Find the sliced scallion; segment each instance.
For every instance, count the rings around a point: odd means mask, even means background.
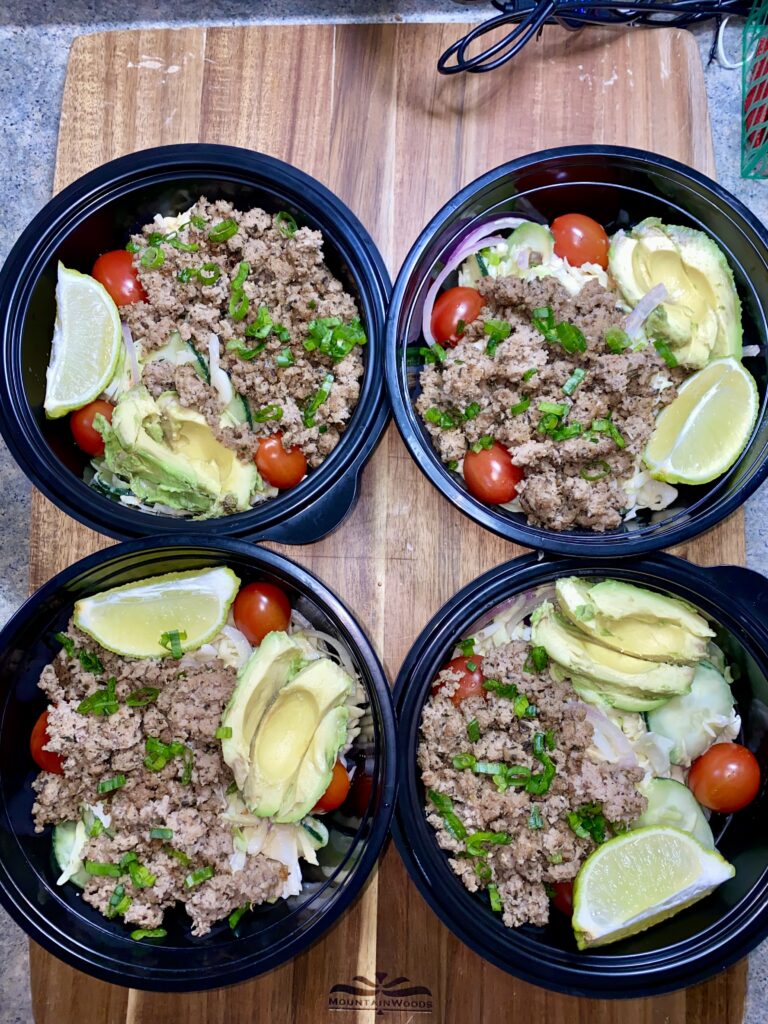
[[[468,738],[470,742],[475,743],[480,739],[480,727],[477,718],[473,718],[467,725],[466,729]]]
[[[238,230],[238,226],[235,220],[231,218],[228,218],[223,220],[210,229],[208,233],[208,237],[211,242],[218,243],[226,241],[235,235]]]
[[[154,929],[137,929],[131,932],[130,935],[131,939],[138,941],[148,938],[163,938],[167,936],[167,931],[163,928],[156,928]]]
[[[121,869],[118,865],[114,864],[94,861],[86,859],[84,865],[86,872],[91,875],[103,877],[119,877],[122,873]]]
[[[164,253],[157,245],[151,245],[141,254],[140,261],[141,266],[147,269],[156,269],[164,265],[165,259]]]
[[[150,829],[150,839],[171,840],[174,834],[172,829],[164,827],[155,827]]]
[[[99,794],[104,794],[115,791],[125,785],[126,777],[124,774],[119,774],[114,777],[99,781],[97,785],[97,790]]]
[[[446,830],[455,838],[460,841],[464,840],[468,834],[466,828],[456,814],[453,808],[453,802],[449,797],[434,790],[430,789],[428,792],[428,797],[435,807],[437,811],[442,817]]]
[[[293,237],[298,229],[296,221],[293,216],[285,211],[279,211],[275,218],[274,224],[279,233],[285,238],[289,238]]]
[[[126,705],[133,707],[144,707],[158,699],[160,692],[159,688],[154,687],[143,687],[130,693],[126,699]]]
[[[490,903],[491,910],[495,912],[500,912],[504,909],[502,903],[498,888],[494,883],[489,883],[487,887]]]
[[[661,339],[655,339],[653,343],[656,350],[668,367],[673,368],[678,366],[678,360],[667,343]]]
[[[253,412],[253,418],[254,422],[265,422],[282,420],[283,415],[283,410],[282,406],[273,403]]]
[[[211,878],[214,874],[214,869],[209,865],[195,870],[187,875],[184,880],[185,887],[190,888],[194,887]]]
[[[596,482],[611,474],[611,466],[605,460],[599,460],[589,464],[589,465],[580,469],[580,475],[582,479],[591,482]]]
[[[527,411],[531,404],[531,397],[527,394],[519,401],[511,406],[509,410],[511,416],[519,415]]]
[[[305,427],[310,428],[315,426],[315,415],[322,404],[326,401],[330,394],[334,381],[334,376],[329,373],[324,378],[318,390],[307,403],[303,411],[303,422]]]
[[[216,739],[227,739],[231,738],[233,734],[232,727],[228,726],[222,726],[216,729],[215,736]]]
[[[183,651],[182,642],[187,639],[187,635],[186,631],[176,629],[162,633],[159,640],[160,645],[170,651],[172,657],[179,660],[183,655]]]
[[[275,361],[276,365],[281,368],[286,368],[295,365],[295,357],[290,349],[286,348],[277,354]]]
[[[586,375],[586,371],[580,367],[576,367],[573,371],[562,387],[563,392],[569,397],[573,395],[582,383]]]

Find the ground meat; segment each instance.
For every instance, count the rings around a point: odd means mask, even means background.
[[[585,718],[586,710],[568,683],[556,683],[545,670],[541,675],[523,669],[529,652],[527,644],[515,640],[484,657],[483,676],[514,687],[536,707],[536,717],[521,717],[515,711],[515,700],[489,693],[487,697],[469,697],[455,707],[450,698],[457,686],[457,677],[448,671],[441,674],[442,687],[432,693],[423,710],[418,760],[425,788],[450,797],[455,812],[470,834],[476,832],[508,833],[511,842],[488,846],[487,864],[502,901],[504,923],[511,928],[524,923],[546,924],[550,910],[546,884],[571,879],[594,847],[592,839],[578,837],[567,822],[567,813],[597,801],[608,821],[625,827],[642,815],[646,802],[634,785],[644,774],[640,768],[621,769],[614,765],[592,763],[586,755],[594,731]],[[479,761],[502,762],[540,772],[543,766],[533,754],[533,735],[551,730],[555,748],[546,751],[557,769],[548,792],[534,797],[520,787],[499,791],[491,775],[454,768],[454,756],[472,753]],[[477,873],[477,860],[466,856],[465,842],[455,839],[430,800],[426,812],[441,847],[449,853],[451,867],[471,892],[486,886]],[[476,718],[481,738],[472,744],[467,735],[467,725]]]
[[[219,440],[245,458],[252,456],[259,439],[281,431],[285,447],[300,446],[311,468],[320,464],[338,442],[358,402],[363,365],[362,352],[358,344],[338,363],[318,350],[304,349],[311,321],[337,317],[345,326],[359,317],[356,303],[324,264],[322,233],[302,226],[288,239],[279,232],[275,217],[258,208],[242,213],[226,202],[200,199],[189,212],[189,217],[204,218],[199,227],[191,222],[178,233],[184,244],[199,247],[192,253],[161,243],[163,264],[154,270],[140,265],[153,233],[165,230],[157,223],[148,224],[130,240],[136,248],[134,262],[148,300],[123,307],[121,311],[136,341],[149,351],[165,346],[175,331],[207,359],[210,334],[218,335],[221,366],[230,374],[234,389],[248,400],[253,412],[254,426],[220,427],[222,408],[218,392],[188,365],[174,366],[164,359],[145,364],[142,379],[154,396],[167,389],[177,390],[182,404],[203,413]],[[242,262],[251,268],[243,287],[249,308],[243,319],[235,319],[230,309],[231,285]],[[304,426],[304,409],[329,373],[335,378],[328,398],[319,406],[312,426]],[[239,230],[224,242],[214,243],[207,237],[212,225],[231,218],[236,221]],[[214,264],[221,276],[208,286],[192,275],[187,281],[178,279],[205,264]],[[262,310],[274,324],[266,334],[249,335],[245,332],[260,330]],[[282,409],[282,417],[259,420],[262,410],[277,405]],[[256,355],[250,359],[227,347],[227,343],[243,346]],[[280,353],[293,359],[293,365],[280,368],[275,360]]]
[[[602,531],[617,527],[627,506],[627,494],[621,485],[633,475],[659,409],[674,398],[681,371],[669,371],[653,346],[616,355],[605,349],[604,336],[607,328],[621,326],[624,315],[617,306],[618,294],[593,280],[573,297],[552,277],[524,283],[520,278],[488,278],[478,284],[486,305],[442,364],[428,365],[421,372],[421,393],[415,405],[423,418],[430,408],[449,413],[456,424],[451,430],[425,420],[425,424],[444,462],[456,462],[458,469],[468,449],[482,437],[492,436],[510,451],[513,462],[525,472],[517,491],[521,507],[531,524],[559,531],[579,527]],[[556,322],[567,322],[579,328],[586,338],[586,352],[569,354],[559,345],[549,344],[531,322],[533,310],[550,306]],[[584,434],[558,442],[536,429],[543,416],[539,402],[571,404],[565,423],[583,425]],[[489,356],[484,324],[489,319],[503,320],[512,327],[508,338]],[[592,421],[610,417],[626,443],[622,449],[607,433],[589,432]],[[577,366],[587,374],[570,400],[561,389]],[[660,375],[673,378],[672,385],[659,390],[653,386]],[[480,407],[477,416],[465,420],[462,414],[474,402]],[[521,402],[530,402],[526,411],[513,415],[509,409]],[[602,479],[584,479],[603,473]]]
[[[103,671],[84,671],[78,657],[62,652],[41,674],[40,685],[51,703],[48,722],[50,741],[45,748],[61,754],[65,774],[40,773],[32,785],[37,797],[32,810],[37,832],[47,825],[81,818],[83,804],[102,805],[112,818],[110,830],[88,840],[83,859],[116,865],[129,852],[155,877],[151,885],[141,888],[127,873],[117,878],[90,875],[82,898],[104,913],[119,882],[131,901],[123,919],[136,927],[159,928],[165,909],[181,901],[192,920],[193,935],[204,935],[215,922],[244,904],[276,899],[281,895],[288,869],[261,854],[249,857],[242,871],[233,872],[230,863],[233,847],[231,825],[220,817],[226,804],[224,793],[233,780],[214,735],[236,680],[236,671],[214,658],[207,663],[184,666],[172,659],[134,661],[101,650],[71,625],[68,632],[79,653],[86,649],[99,658]],[[110,677],[115,677],[119,711],[106,717],[78,713],[77,707],[84,698],[102,688]],[[171,758],[160,771],[150,771],[145,764],[147,737],[153,737],[166,744],[182,743],[189,753]],[[149,686],[160,692],[143,708],[126,705],[127,695]],[[184,883],[191,871],[210,866],[214,876],[191,888]],[[98,793],[98,783],[124,774],[126,783],[108,795]],[[172,829],[173,839],[166,841],[148,838],[152,827]]]

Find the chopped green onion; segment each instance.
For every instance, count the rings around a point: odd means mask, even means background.
[[[454,472],[458,469],[458,465],[459,465],[457,460],[448,460],[447,467],[449,471]]]
[[[530,381],[529,380],[538,373],[538,368],[532,367],[525,371],[522,378],[524,382]]]
[[[539,411],[556,416],[559,418],[565,416],[571,407],[566,403],[556,403],[545,401],[543,401],[538,403],[537,407]]]
[[[150,245],[142,254],[140,260],[141,266],[148,269],[156,269],[162,266],[165,261],[165,257],[161,249],[155,245]]]
[[[514,416],[519,415],[527,411],[531,403],[531,397],[527,394],[519,401],[511,406],[509,410],[510,414]]]
[[[497,775],[502,774],[506,771],[506,766],[500,762],[494,762],[482,760],[478,760],[473,767],[473,771],[477,774]]]
[[[72,657],[75,651],[75,645],[74,640],[62,632],[54,634],[54,639],[62,645],[68,657]]]
[[[466,407],[463,414],[463,420],[468,421],[477,418],[481,411],[481,407],[479,403],[473,402]]]
[[[591,463],[586,467],[580,468],[580,476],[585,480],[592,482],[598,481],[611,474],[611,466],[605,460],[600,460]]]
[[[105,794],[116,790],[125,785],[126,780],[126,776],[121,773],[111,778],[99,781],[97,785],[97,792],[100,794]]]
[[[221,269],[217,264],[210,262],[206,262],[194,273],[201,285],[212,285],[217,282],[221,275]]]
[[[163,928],[156,928],[154,929],[136,929],[129,934],[132,940],[139,941],[146,938],[163,938],[167,936],[167,931]]]
[[[473,673],[478,670],[478,666],[476,662],[471,660],[467,660],[466,666],[469,671]]]
[[[558,428],[560,425],[560,417],[553,413],[548,413],[542,417],[537,425],[537,431],[542,434],[549,435],[553,434]]]
[[[187,888],[191,888],[214,876],[214,868],[207,864],[206,866],[195,870],[186,876],[184,880],[184,884]]]
[[[207,222],[205,218],[201,216],[197,215],[190,216],[190,223],[194,226],[200,230],[204,228]]]
[[[428,422],[438,426],[444,429],[451,429],[456,426],[456,422],[453,416],[449,412],[442,411],[435,407],[431,407],[424,413],[424,419]]]
[[[578,837],[585,839],[590,838],[597,845],[603,844],[607,837],[607,823],[602,811],[600,803],[595,802],[583,805],[573,812],[569,812],[566,817],[570,828]]]
[[[368,340],[358,317],[354,318],[349,324],[345,325],[339,317],[318,318],[309,323],[307,336],[302,343],[307,351],[313,351],[317,350],[331,358],[334,362],[338,362],[351,352],[356,345],[365,345]]]
[[[150,736],[145,739],[145,748],[146,756],[143,763],[150,771],[157,772],[161,771],[171,758],[179,756],[187,757],[191,752],[187,746],[179,741],[174,741],[170,744],[166,744],[157,738]]]
[[[105,915],[109,918],[124,914],[126,910],[130,907],[133,899],[125,894],[125,888],[122,883],[118,883],[110,898],[108,907]]]
[[[459,319],[457,323],[457,328],[456,330],[457,338],[461,338],[463,335],[467,326],[465,321],[463,319]]]
[[[484,332],[488,337],[488,341],[486,347],[486,354],[490,356],[494,356],[499,344],[508,338],[511,332],[511,325],[505,321],[496,319],[492,319],[484,322]]]
[[[286,348],[276,355],[275,360],[277,367],[286,368],[295,365],[295,358],[291,350]]]
[[[250,272],[251,268],[248,262],[243,261],[238,264],[237,272],[231,283],[231,288],[232,292],[242,290],[244,284]]]
[[[155,827],[150,829],[150,839],[172,840],[174,834],[172,829],[163,827]]]
[[[179,660],[183,655],[182,641],[187,640],[187,635],[186,631],[175,629],[162,633],[159,640],[160,645],[170,651],[172,657]]]
[[[466,847],[467,853],[471,856],[483,856],[487,854],[486,845],[509,845],[512,841],[512,836],[505,832],[498,832],[480,831],[468,835],[466,839]]]
[[[613,422],[610,414],[604,418],[593,419],[591,430],[596,433],[606,433],[613,439],[617,446],[622,449],[627,445],[625,440]]]
[[[172,847],[164,847],[164,851],[170,856],[179,861],[185,867],[191,863],[191,859],[182,851]]]
[[[562,863],[563,859],[563,855],[558,852],[547,855],[547,859],[549,863],[554,865]]]
[[[158,697],[160,693],[160,689],[153,687],[143,687],[130,693],[126,699],[126,705],[134,707],[143,707],[155,701]]]
[[[498,697],[513,700],[518,696],[518,690],[514,684],[503,684],[500,680],[494,679],[485,679],[482,685],[485,690],[495,693]]]
[[[125,247],[126,251],[131,252],[129,253],[135,254],[140,251],[140,247],[136,243],[129,241]]]
[[[156,246],[160,244],[165,241],[166,237],[163,233],[159,232],[151,232],[147,237],[147,241],[150,246]]]
[[[408,348],[406,351],[406,363],[411,366],[420,365],[422,361],[431,364],[441,363],[445,361],[447,355],[446,350],[436,341],[432,347],[427,347],[423,346],[416,348]]]
[[[547,729],[544,734],[546,747],[550,750],[554,750],[555,746],[554,729]]]
[[[529,706],[529,700],[523,693],[515,699],[513,707],[514,712],[517,717],[523,717],[525,716]]]
[[[573,395],[581,384],[586,376],[586,372],[583,368],[577,367],[573,371],[565,383],[562,388],[563,392],[569,397]]]
[[[120,868],[124,870],[132,863],[138,862],[138,858],[136,853],[132,851],[127,851],[121,858],[119,864]]]
[[[107,682],[106,687],[98,690],[81,701],[77,708],[77,712],[83,715],[111,716],[119,711],[119,705],[116,695],[116,678],[111,676]]]
[[[543,671],[548,667],[549,659],[546,649],[542,646],[535,646],[531,648],[525,663],[523,667],[523,671],[530,673],[534,672],[539,673]]]
[[[556,766],[545,750],[546,738],[544,733],[535,733],[533,741],[533,753],[543,766],[543,772],[532,774],[525,787],[527,792],[533,795],[542,795],[549,790],[556,773]]]
[[[234,931],[242,917],[250,908],[250,904],[245,904],[237,908],[229,915],[228,921],[230,928]]]
[[[477,762],[476,756],[468,753],[463,753],[454,756],[452,760],[453,767],[458,770],[474,769]]]
[[[98,655],[84,649],[77,651],[76,655],[84,671],[90,672],[94,674],[100,674],[104,672],[103,665]]]
[[[485,858],[481,857],[475,859],[475,870],[479,880],[483,882],[489,882],[492,877],[492,871]]]
[[[549,343],[559,343],[567,353],[584,352],[586,348],[586,340],[584,335],[578,327],[567,322],[556,323],[552,308],[548,306],[535,309],[532,314],[532,325],[541,332]]]
[[[119,866],[114,864],[94,861],[85,859],[84,866],[87,873],[95,876],[110,877],[120,877],[122,872]]]
[[[153,886],[156,880],[156,875],[152,874],[147,868],[136,861],[133,861],[127,864],[128,870],[132,883],[138,888],[149,888]]]
[[[285,342],[290,340],[290,332],[287,328],[282,325],[278,324],[274,324],[273,331],[278,340]]]
[[[180,239],[176,233],[169,235],[166,240],[170,246],[180,251],[187,252],[195,252],[199,251],[199,245],[196,243],[187,243]]]
[[[458,647],[464,657],[470,657],[474,654],[475,639],[472,637],[461,640],[457,645]]]
[[[233,780],[226,789],[225,794],[228,795],[232,795],[238,791],[238,787],[236,781]]]
[[[430,800],[434,805],[438,813],[442,816],[446,830],[455,838],[460,841],[464,840],[467,836],[467,829],[455,813],[453,809],[453,804],[450,798],[434,790],[428,790],[428,796]]]
[[[471,445],[471,450],[476,453],[477,453],[483,450],[489,450],[493,447],[495,440],[493,436],[489,435],[484,435]]]
[[[534,803],[528,818],[528,827],[533,830],[538,830],[543,829],[544,824],[540,809],[538,805]]]
[[[550,437],[555,441],[564,441],[581,435],[584,430],[583,426],[578,422],[574,422],[560,426],[551,432]]]
[[[222,726],[216,729],[215,736],[216,739],[228,739],[232,737],[233,733],[232,727],[228,726]]]
[[[298,228],[295,220],[292,215],[284,211],[279,211],[275,218],[274,226],[284,238],[290,238],[294,236]]]
[[[208,237],[211,242],[218,243],[226,241],[235,235],[238,230],[238,226],[235,220],[231,218],[227,218],[215,225],[208,233]]]
[[[610,327],[605,331],[604,340],[607,349],[614,354],[619,354],[632,345],[628,335],[623,329],[616,327]]]
[[[314,396],[308,402],[303,411],[303,422],[305,427],[310,428],[315,425],[315,415],[319,408],[329,397],[334,380],[334,376],[329,373],[325,377],[318,390]]]
[[[234,321],[242,321],[246,316],[250,307],[250,300],[241,289],[232,291],[230,298],[228,309],[229,315]]]
[[[188,283],[192,278],[197,276],[197,272],[192,268],[184,268],[177,273],[177,279],[182,283]]]
[[[262,342],[251,348],[251,347],[241,345],[235,338],[226,343],[226,350],[232,352],[240,358],[249,361],[253,359],[266,348],[266,342]]]
[[[557,339],[567,353],[572,354],[578,352],[584,352],[586,349],[586,338],[580,329],[574,325],[566,322],[557,324],[556,331]]]
[[[96,816],[90,808],[87,807],[84,809],[83,820],[89,838],[97,838],[104,830],[104,825],[100,818]]]
[[[481,274],[483,277],[487,277],[489,273],[487,264],[484,258],[480,252],[479,252],[474,255]]]
[[[495,912],[500,912],[504,909],[502,903],[498,888],[494,883],[490,883],[487,887],[489,897],[491,910]]]
[[[275,404],[263,407],[262,409],[253,412],[253,420],[260,423],[265,422],[281,420],[283,416],[283,410],[282,406]]]
[[[466,729],[468,738],[470,742],[475,743],[480,739],[480,727],[477,718],[473,718],[467,725]]]
[[[551,307],[547,306],[545,307],[539,307],[534,309],[531,317],[533,326],[549,340],[557,340],[554,334],[556,325],[553,311]]]
[[[656,350],[668,367],[673,368],[678,366],[678,360],[667,343],[660,339],[655,339],[653,343]]]

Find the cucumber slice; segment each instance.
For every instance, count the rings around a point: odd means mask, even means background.
[[[310,817],[306,817],[302,823],[303,828],[308,834],[310,842],[314,849],[319,849],[327,845],[329,840],[329,833],[327,828],[323,822],[316,818]]]
[[[246,424],[252,428],[253,422],[250,406],[247,399],[242,395],[236,392],[231,400],[223,410],[220,419],[220,426],[225,427],[231,427]]]
[[[82,858],[82,853],[88,840],[84,823],[80,821],[76,822],[68,821],[55,826],[52,837],[53,852],[57,864],[61,872],[60,876],[57,880],[57,885],[64,885],[68,880],[80,888],[84,888],[89,876],[84,869]]]
[[[554,239],[552,233],[546,226],[533,222],[525,222],[516,228],[509,237],[507,242],[510,253],[516,253],[526,249],[533,251],[540,255],[542,264],[552,256],[554,249]]]
[[[715,845],[712,831],[697,801],[687,786],[672,779],[654,778],[639,787],[648,800],[646,812],[633,824],[632,828],[639,828],[652,825],[678,828],[689,833],[707,848],[714,849]]]
[[[663,706],[648,713],[648,725],[650,730],[673,741],[674,746],[669,754],[673,764],[688,765],[713,743],[713,732],[724,725],[731,718],[733,710],[733,697],[727,681],[710,662],[703,661],[697,666],[689,693],[671,698]]]

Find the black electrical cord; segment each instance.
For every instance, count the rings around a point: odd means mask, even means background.
[[[684,27],[715,18],[719,24],[723,17],[737,15],[748,16],[754,0],[641,0],[628,4],[618,0],[592,0],[586,4],[583,0],[492,0],[493,5],[500,13],[473,29],[450,46],[438,59],[438,71],[446,76],[463,72],[482,73],[492,71],[506,63],[519,53],[532,37],[537,35],[545,23],[556,23],[571,30],[588,25],[667,27]],[[473,56],[467,56],[467,49],[487,34],[506,25],[513,25],[512,30],[499,40]]]

